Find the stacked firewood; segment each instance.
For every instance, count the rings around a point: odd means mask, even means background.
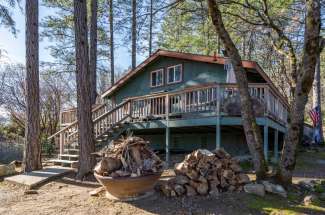
[[[97,164],[94,170],[97,174],[104,176],[117,177],[134,177],[146,175],[159,172],[163,170],[164,163],[160,159],[148,146],[149,142],[139,137],[133,136],[132,133],[123,138],[123,136],[119,139],[111,142],[111,144],[106,148],[95,154],[102,156],[101,161]]]
[[[186,156],[184,161],[175,165],[175,169],[176,177],[164,184],[160,186],[161,191],[168,197],[187,195],[187,196],[215,194],[226,191],[240,191],[243,189],[243,185],[250,181],[247,175],[243,173],[241,168],[237,161],[234,159],[227,153],[223,150],[216,150],[213,152],[206,150],[199,149]]]

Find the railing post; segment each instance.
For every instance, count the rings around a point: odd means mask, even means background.
[[[221,133],[220,116],[221,118],[220,113],[220,85],[218,85],[216,89],[217,90],[216,94],[217,92],[216,103],[217,101],[216,108],[217,117],[216,128],[216,149],[220,149],[221,145]]]
[[[132,110],[133,106],[132,108],[133,104],[131,99],[129,102],[129,117],[133,118],[132,117]]]
[[[264,115],[267,116],[269,111],[270,103],[269,87],[267,85],[264,89],[265,105],[265,111]]]

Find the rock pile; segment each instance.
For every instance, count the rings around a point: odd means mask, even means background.
[[[167,183],[160,186],[161,191],[168,197],[185,195],[189,196],[200,195],[215,194],[226,191],[240,191],[243,189],[243,185],[250,182],[249,177],[243,173],[241,168],[237,161],[231,157],[228,153],[223,150],[216,150],[213,152],[206,150],[199,149],[186,156],[184,161],[175,165],[175,169],[176,177]]]
[[[164,164],[160,159],[148,146],[149,142],[139,137],[133,136],[129,133],[126,137],[122,137],[117,140],[112,142],[109,147],[102,150],[96,154],[102,157],[101,161],[97,164],[94,170],[97,174],[104,176],[119,177],[134,177],[146,175],[162,171]]]

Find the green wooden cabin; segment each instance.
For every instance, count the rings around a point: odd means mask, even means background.
[[[96,106],[93,110],[94,126],[96,138],[102,141],[104,134],[118,124],[123,124],[123,129],[116,129],[122,132],[128,129],[150,141],[155,149],[165,152],[167,161],[171,152],[185,152],[200,148],[216,149],[221,147],[235,156],[249,154],[242,126],[240,111],[240,99],[234,74],[229,59],[218,56],[207,56],[161,50],[160,49],[133,70],[129,72],[101,95],[103,103]],[[288,106],[287,102],[258,64],[252,61],[243,61],[243,66],[247,73],[249,88],[253,101],[255,114],[264,136],[264,153],[268,158],[278,159],[278,149],[282,143],[287,124]],[[74,110],[62,112],[61,121],[65,134],[61,129],[60,144],[63,148],[74,136],[76,132],[69,136],[65,136],[68,130],[76,129],[78,125],[71,123],[76,119]]]

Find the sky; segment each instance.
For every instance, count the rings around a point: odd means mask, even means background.
[[[15,37],[7,28],[0,26],[0,50],[5,50],[1,54],[5,56],[1,59],[2,62],[15,63],[20,63],[25,64],[25,19],[24,12],[20,9],[16,7],[16,8],[12,10],[12,16],[16,23],[16,29],[19,31]],[[122,71],[130,67],[131,61],[131,55],[126,47],[121,47],[115,50],[115,67]],[[48,40],[44,40],[40,42],[39,49],[39,53],[40,61],[53,61],[53,59],[46,47],[51,44]],[[39,19],[40,21],[46,16],[54,13],[54,10],[42,6],[40,2],[39,15]],[[138,54],[137,59],[138,63],[144,60],[144,57]],[[23,0],[21,3],[21,7],[24,8],[25,3]],[[119,35],[114,35],[117,37]]]

